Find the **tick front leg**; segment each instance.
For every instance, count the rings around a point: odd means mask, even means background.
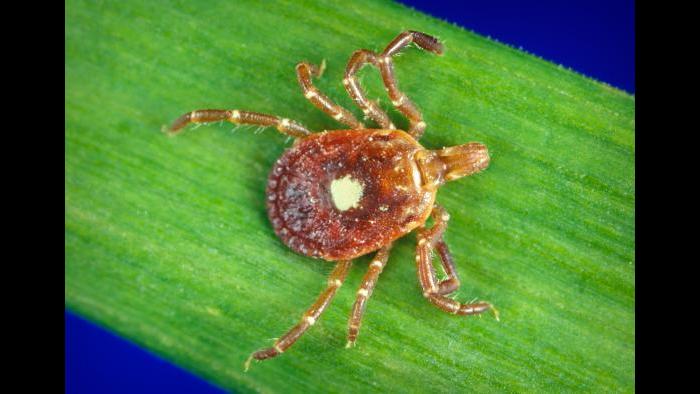
[[[348,340],[346,348],[353,346],[357,338],[361,324],[362,316],[366,307],[366,303],[371,295],[376,284],[379,276],[388,261],[389,255],[392,245],[390,244],[379,250],[370,264],[369,268],[362,281],[357,293],[357,297],[352,309],[352,312],[349,320],[348,333]]]
[[[403,114],[408,118],[410,123],[409,132],[415,139],[419,139],[422,135],[426,127],[426,123],[422,120],[422,115],[412,101],[402,92],[398,88],[393,68],[393,62],[392,57],[396,55],[405,47],[412,43],[414,43],[421,48],[439,55],[443,54],[443,46],[437,39],[427,34],[415,31],[407,31],[400,34],[393,40],[389,43],[377,60],[378,65],[385,87],[393,105]]]
[[[247,371],[252,360],[265,360],[277,356],[285,351],[301,337],[307,329],[315,323],[326,308],[330,304],[338,289],[342,284],[346,277],[352,261],[339,261],[329,276],[327,286],[312,306],[303,315],[300,322],[296,325],[280,338],[276,340],[272,347],[260,350],[253,353],[245,362],[245,370]]]
[[[379,106],[376,102],[368,100],[365,95],[363,90],[360,85],[356,75],[365,65],[370,64],[379,67],[377,56],[374,52],[362,49],[353,53],[348,63],[343,81],[346,90],[351,97],[368,117],[376,122],[384,129],[396,129],[389,117]]]
[[[312,82],[312,77],[320,77],[325,67],[325,60],[320,68],[305,62],[299,63],[296,67],[297,78],[302,89],[304,96],[316,107],[330,116],[353,129],[363,129],[365,126],[354,117],[354,115],[344,108],[335,103],[315,87]]]
[[[292,120],[271,115],[254,112],[238,110],[205,109],[190,112],[183,115],[176,119],[167,131],[171,135],[179,132],[187,125],[193,123],[209,123],[219,121],[227,121],[235,124],[250,125],[256,125],[266,127],[276,127],[280,133],[294,137],[302,137],[312,134],[304,126]]]
[[[418,236],[418,243],[416,251],[416,258],[418,277],[424,296],[434,305],[446,312],[453,314],[466,315],[479,314],[491,309],[498,321],[498,313],[489,302],[480,302],[463,304],[445,296],[455,290],[459,284],[451,257],[442,237],[447,226],[449,215],[442,207],[435,205],[431,214],[436,223],[432,228],[419,231]],[[449,278],[444,281],[438,283],[432,263],[432,249],[437,249]],[[450,270],[454,275],[450,277]]]
[[[420,138],[426,127],[421,114],[411,100],[402,92],[398,88],[393,68],[393,62],[392,57],[398,54],[403,48],[412,43],[421,48],[439,55],[443,53],[442,44],[435,38],[427,34],[415,31],[407,31],[400,34],[390,42],[381,54],[364,49],[354,52],[346,68],[344,83],[346,89],[353,100],[360,106],[364,113],[384,128],[394,129],[395,127],[385,112],[374,102],[367,100],[364,93],[357,79],[356,75],[365,65],[370,64],[378,68],[387,92],[392,103],[402,114],[408,118],[410,125],[408,132],[416,139]]]

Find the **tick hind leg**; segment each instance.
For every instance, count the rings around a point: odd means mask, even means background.
[[[348,341],[346,347],[353,346],[357,338],[361,324],[362,316],[366,307],[366,303],[371,295],[376,284],[379,276],[388,261],[389,255],[392,245],[390,244],[379,250],[370,264],[369,268],[362,281],[360,287],[357,292],[357,297],[352,309],[348,327]]]
[[[253,353],[245,362],[245,368],[247,372],[252,360],[265,360],[276,356],[284,352],[293,344],[315,323],[326,308],[330,304],[338,289],[342,284],[346,277],[352,261],[339,261],[329,276],[327,286],[311,307],[302,316],[301,321],[280,338],[276,340],[272,347],[260,350]]]
[[[435,249],[438,253],[439,257],[447,278],[438,282],[437,284],[438,288],[438,294],[443,295],[448,295],[458,290],[460,283],[456,270],[452,256],[447,245],[444,240],[443,236],[441,236],[435,245]]]
[[[352,55],[347,67],[344,82],[345,87],[351,97],[361,108],[365,114],[385,128],[395,128],[385,112],[381,110],[375,102],[368,101],[355,75],[363,67],[368,64],[372,64],[379,69],[385,87],[392,103],[410,122],[409,133],[416,139],[420,138],[426,127],[421,114],[411,100],[402,92],[398,88],[393,69],[393,56],[397,54],[410,43],[414,43],[421,48],[439,55],[443,53],[442,44],[435,38],[424,33],[413,31],[407,31],[400,34],[390,42],[380,55],[368,50],[358,50]]]
[[[235,124],[250,125],[256,125],[266,127],[276,127],[279,132],[286,135],[294,137],[303,137],[312,133],[303,126],[292,120],[271,115],[254,112],[238,110],[205,109],[203,110],[196,110],[185,114],[176,119],[166,131],[171,135],[180,132],[183,128],[192,123],[208,123],[220,121],[227,121]]]
[[[344,108],[336,104],[324,94],[319,91],[313,84],[312,77],[320,77],[325,69],[325,60],[320,67],[304,62],[300,63],[296,66],[296,70],[298,81],[302,89],[304,96],[316,107],[330,116],[353,129],[360,129],[365,128],[363,124],[355,118],[353,114]]]
[[[489,302],[480,302],[464,304],[445,296],[458,288],[459,283],[451,256],[443,239],[443,235],[447,227],[449,215],[443,207],[435,205],[431,214],[436,223],[429,229],[420,230],[418,234],[418,243],[416,251],[416,260],[419,280],[424,295],[432,304],[446,312],[453,314],[466,315],[479,314],[491,309],[498,320],[498,313]],[[437,249],[444,268],[448,276],[446,280],[438,282],[432,264],[432,249]]]

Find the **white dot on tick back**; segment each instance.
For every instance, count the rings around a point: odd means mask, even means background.
[[[336,208],[342,211],[357,207],[360,200],[363,194],[363,187],[361,183],[348,175],[345,176],[345,177],[333,180],[330,186],[331,197]]]

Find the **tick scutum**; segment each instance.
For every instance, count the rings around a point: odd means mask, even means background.
[[[273,167],[267,185],[267,200],[268,214],[275,232],[288,247],[301,254],[330,261],[351,259],[373,251],[403,235],[423,222],[429,214],[435,198],[435,192],[425,191],[413,155],[422,148],[415,140],[402,131],[392,130],[340,130],[316,134],[303,139],[286,151]]]

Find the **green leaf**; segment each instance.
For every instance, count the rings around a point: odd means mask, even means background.
[[[223,387],[242,392],[337,392],[368,391],[413,392],[509,391],[634,391],[634,191],[634,97],[548,62],[393,3],[382,1],[199,2],[133,1],[105,2],[70,0],[66,6],[65,243],[66,307]],[[491,166],[480,174],[444,185],[437,199],[453,216],[446,235],[463,282],[457,300],[486,299],[498,306],[502,319],[451,316],[435,308],[423,298],[415,275],[414,234],[399,240],[370,300],[356,348],[344,349],[349,311],[369,258],[358,258],[347,281],[320,321],[283,356],[242,369],[250,352],[266,346],[292,326],[321,291],[333,264],[298,256],[283,245],[274,234],[265,214],[264,191],[269,168],[290,142],[271,128],[256,134],[254,128],[211,124],[169,139],[159,130],[185,111],[202,108],[248,109],[294,118],[314,130],[343,128],[303,99],[293,70],[297,61],[327,62],[328,68],[316,85],[339,103],[359,114],[340,83],[349,54],[362,47],[380,51],[395,35],[408,28],[439,36],[447,49],[441,58],[410,47],[395,63],[400,86],[423,111],[428,128],[422,142],[428,149],[480,140],[491,149]],[[390,107],[376,71],[368,68],[361,73],[370,95]],[[401,127],[407,125],[392,109],[391,115]]]

